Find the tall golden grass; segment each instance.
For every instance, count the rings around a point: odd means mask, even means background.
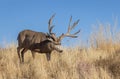
[[[17,47],[15,44],[11,44],[11,45],[5,48],[1,48],[0,51],[0,79],[120,79],[120,42],[118,36],[119,38],[120,33],[115,31],[112,31],[112,27],[113,26],[100,24],[101,25],[97,25],[98,29],[96,29],[93,31],[92,32],[89,39],[89,47],[87,48],[88,47],[81,48],[79,44],[75,47],[63,47],[64,52],[62,53],[61,54],[56,52],[57,51],[52,52],[51,61],[48,62],[44,54],[37,54],[36,52],[36,58],[33,60],[31,53],[29,51],[25,53],[25,62],[24,64],[20,64],[19,61],[16,48]]]

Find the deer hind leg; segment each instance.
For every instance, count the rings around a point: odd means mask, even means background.
[[[51,53],[46,53],[47,62],[48,61],[50,61],[51,57]]]
[[[17,47],[17,51],[19,59],[20,63],[21,61],[20,52],[21,48],[19,47]]]
[[[23,63],[24,61],[24,53],[29,49],[26,49],[24,48],[21,53],[22,61]]]

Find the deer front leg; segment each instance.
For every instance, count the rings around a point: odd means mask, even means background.
[[[50,61],[51,57],[51,53],[46,53],[47,62],[48,61]]]
[[[24,61],[24,53],[29,49],[26,49],[24,48],[21,53],[22,61],[23,63]]]
[[[32,51],[31,50],[33,59],[35,59],[35,53],[36,52]]]
[[[19,59],[20,63],[21,62],[20,51],[20,47],[17,47],[17,51]]]

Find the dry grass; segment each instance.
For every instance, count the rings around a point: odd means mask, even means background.
[[[90,47],[86,48],[81,48],[78,46],[77,46],[73,48],[67,47],[69,48],[63,48],[64,52],[60,54],[54,51],[52,54],[51,59],[52,60],[48,62],[44,54],[36,54],[36,56],[35,60],[33,60],[31,54],[29,50],[26,54],[25,52],[25,62],[24,64],[20,64],[18,58],[16,50],[16,46],[14,44],[4,49],[0,49],[0,79],[120,79],[120,47],[118,39],[116,40],[111,39],[119,36],[110,35],[106,37],[106,34],[108,34],[112,32],[110,30],[106,31],[106,27],[100,25],[100,28],[96,30],[98,31],[93,32],[89,40],[90,40]],[[102,31],[101,29],[102,27]]]

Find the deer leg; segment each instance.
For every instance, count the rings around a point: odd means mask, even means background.
[[[50,61],[51,57],[51,53],[46,53],[47,61]]]
[[[35,59],[35,53],[36,52],[32,51],[31,50],[33,59]]]
[[[22,61],[23,63],[24,61],[24,53],[29,49],[26,49],[24,48],[21,53]]]
[[[21,62],[20,51],[21,48],[19,47],[17,47],[17,51],[19,59],[20,63]]]

